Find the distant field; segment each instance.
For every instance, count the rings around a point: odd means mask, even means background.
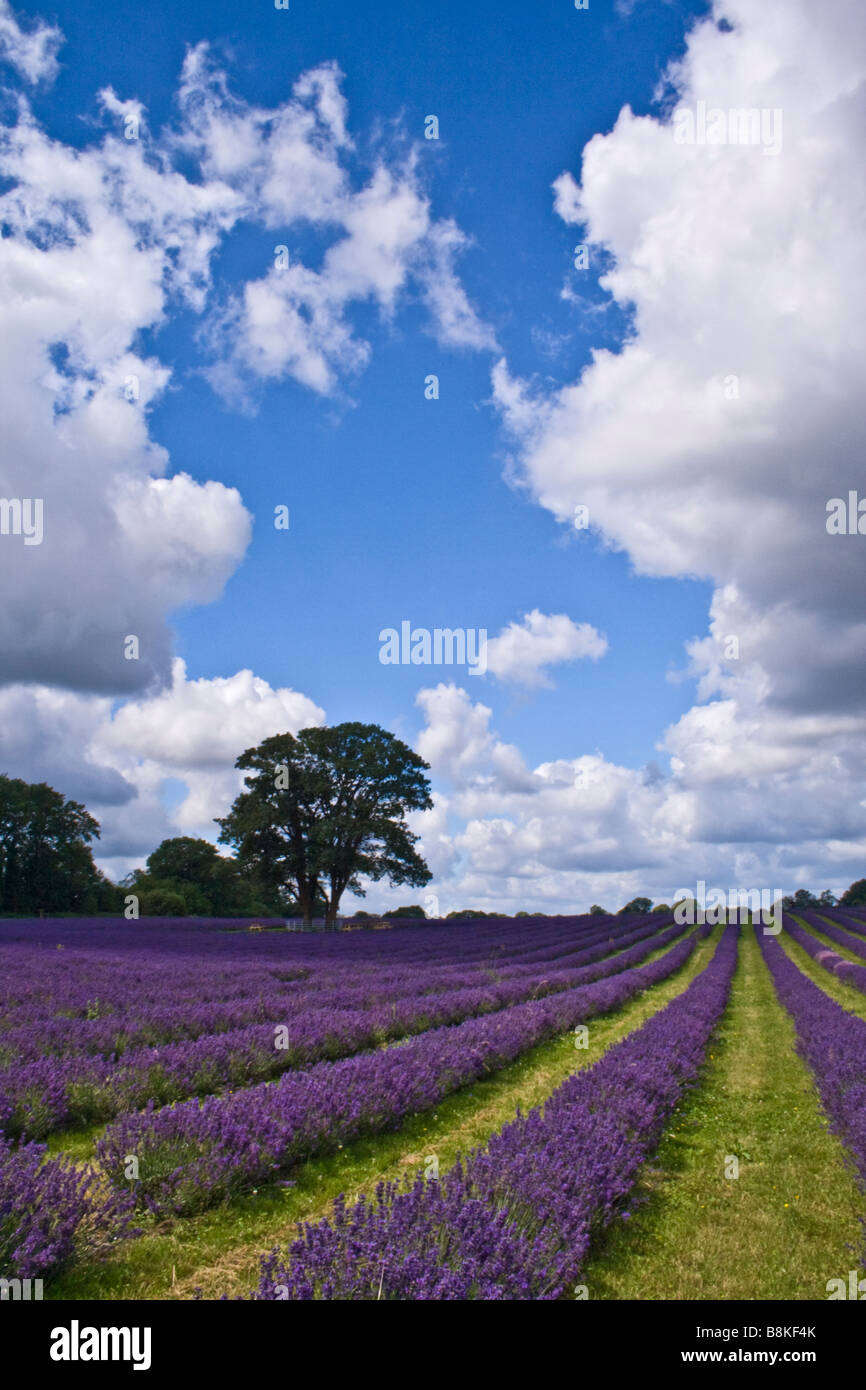
[[[668,914],[442,922],[329,935],[262,930],[225,919],[61,919],[0,922],[0,1278],[43,1279],[46,1298],[137,1299],[249,1296],[265,1299],[824,1299],[863,1262],[866,1151],[866,913],[834,909],[791,917],[779,939],[751,926],[681,926]]]

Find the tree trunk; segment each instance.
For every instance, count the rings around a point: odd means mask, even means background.
[[[298,894],[303,916],[304,927],[309,929],[312,925],[312,912],[313,906],[312,895],[307,881],[301,881],[298,886]]]
[[[325,930],[336,930],[336,920],[340,894],[332,889],[331,896],[326,905]]]

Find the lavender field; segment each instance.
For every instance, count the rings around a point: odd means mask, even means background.
[[[829,910],[787,917],[780,938],[747,924],[680,924],[668,913],[423,923],[325,934],[291,934],[279,923],[200,919],[5,920],[0,926],[0,1278],[42,1280],[47,1298],[251,1298],[259,1300],[516,1300],[759,1296],[805,1298],[827,1298],[826,1284],[862,1255],[862,1221],[866,1214],[866,1006],[861,979],[866,951],[866,912]],[[716,1272],[707,1284],[699,1274],[711,1222]],[[755,1239],[766,1264],[735,1273]],[[781,1197],[787,1178],[780,1155],[796,1169],[796,1191]],[[782,1252],[792,1244],[801,1254],[796,1269]]]
[[[692,1361],[811,1361],[828,1381],[840,1324],[828,1301],[866,1301],[866,350],[863,264],[866,8],[855,0],[327,0],[0,1],[0,1308],[20,1302],[8,1341],[36,1369],[97,1360],[202,1382],[287,1360],[294,1324],[271,1303],[557,1302],[620,1379]]]

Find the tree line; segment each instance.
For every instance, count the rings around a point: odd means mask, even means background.
[[[234,766],[245,772],[244,787],[226,816],[218,819],[218,841],[234,851],[223,856],[211,842],[184,836],[166,840],[120,884],[113,884],[93,864],[92,843],[100,837],[100,826],[84,807],[44,784],[29,784],[19,779],[0,778],[0,912],[13,915],[117,912],[134,896],[139,915],[302,916],[307,923],[320,916],[333,927],[344,892],[365,896],[364,881],[424,886],[432,877],[406,819],[409,813],[432,808],[427,764],[403,742],[377,725],[352,722],[277,735],[242,753]]]
[[[344,893],[365,896],[364,882],[386,881],[395,885],[424,886],[432,877],[405,817],[432,807],[427,763],[399,739],[377,725],[350,723],[277,735],[242,753],[234,766],[245,773],[244,788],[225,817],[217,818],[218,841],[233,852],[223,855],[210,841],[184,836],[163,840],[145,864],[115,885],[95,866],[92,846],[100,836],[100,825],[84,806],[47,785],[0,775],[0,913],[15,916],[120,913],[134,894],[140,915],[265,916],[320,918],[334,927]],[[783,901],[787,909],[834,906],[837,899],[827,889],[818,897],[803,888]],[[619,909],[619,913],[670,912],[670,906],[639,895]],[[866,879],[857,880],[838,900],[840,906],[866,904]],[[385,918],[425,919],[424,908],[415,903],[385,912]],[[448,913],[451,920],[501,916],[469,908]],[[606,908],[593,903],[590,913],[609,915]],[[550,914],[521,911],[517,917],[542,917]],[[373,915],[358,911],[356,918],[369,920]]]
[[[49,913],[72,912],[87,914],[114,910],[117,899],[117,888],[94,866],[90,845],[100,834],[99,824],[83,805],[64,796],[45,783],[32,784],[0,774],[0,910],[7,914],[27,916],[42,911]]]

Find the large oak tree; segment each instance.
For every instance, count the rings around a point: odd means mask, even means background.
[[[308,728],[297,735],[277,734],[241,754],[235,766],[252,774],[245,778],[246,791],[240,794],[226,817],[218,820],[221,842],[235,846],[238,859],[277,892],[289,887],[296,897],[306,922],[311,921],[317,900],[324,901],[326,926],[334,926],[342,894],[349,889],[363,897],[362,879],[423,886],[432,876],[415,847],[418,837],[407,828],[406,813],[432,807],[426,764],[411,748],[379,726],[350,721],[330,728]]]

